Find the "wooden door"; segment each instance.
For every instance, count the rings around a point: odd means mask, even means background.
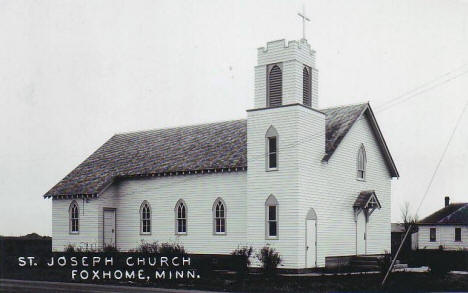
[[[104,232],[103,230],[104,238],[104,246],[116,246],[116,216],[115,209],[105,209],[104,212],[104,221],[103,226]]]
[[[306,243],[306,265],[309,269],[316,266],[316,243],[317,245],[316,236],[316,220],[306,220],[306,238],[307,236]]]

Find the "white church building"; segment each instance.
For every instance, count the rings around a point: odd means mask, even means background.
[[[256,250],[266,245],[276,248],[283,259],[283,268],[299,269],[325,266],[325,257],[386,253],[390,251],[391,180],[399,175],[370,105],[366,103],[318,109],[318,73],[315,63],[315,53],[305,39],[297,41],[274,41],[259,49],[255,75],[255,89],[254,108],[247,110],[247,119],[162,129],[116,134],[43,196],[52,199],[52,236],[53,250],[61,251],[68,245],[99,247],[112,244],[122,251],[134,249],[144,242],[176,242],[182,244],[189,253],[206,254],[228,254],[241,245],[252,245]]]

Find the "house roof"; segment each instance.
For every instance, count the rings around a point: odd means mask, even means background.
[[[419,224],[444,225],[468,225],[468,203],[452,203],[428,216],[419,222]]]
[[[392,177],[399,177],[398,171],[389,150],[369,103],[351,105],[322,109],[320,111],[326,114],[326,153],[322,160],[327,162],[331,157],[340,144],[343,139],[358,119],[362,117],[366,116],[375,135],[375,137],[384,157]]]
[[[44,195],[44,197],[67,196],[96,196],[100,193],[115,180],[120,178],[140,176],[153,176],[170,173],[183,172],[193,172],[214,170],[247,169],[247,120],[234,120],[207,124],[116,134]],[[326,109],[322,110],[326,115],[326,156],[328,160],[354,123],[366,112],[370,112],[371,124],[380,132],[368,103]],[[381,135],[376,137],[383,143],[387,161],[391,162],[390,169],[393,176],[399,176]]]

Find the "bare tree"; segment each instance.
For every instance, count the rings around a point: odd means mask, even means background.
[[[417,223],[418,219],[417,215],[413,215],[410,210],[410,204],[407,200],[400,208],[401,214],[401,218],[404,225],[405,233],[411,226],[412,228],[412,232],[416,230],[416,228],[414,224]]]

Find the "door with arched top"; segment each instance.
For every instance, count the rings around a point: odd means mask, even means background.
[[[316,267],[317,259],[317,215],[312,207],[308,212],[306,218],[306,248],[305,246],[306,252],[306,267],[311,268]]]

